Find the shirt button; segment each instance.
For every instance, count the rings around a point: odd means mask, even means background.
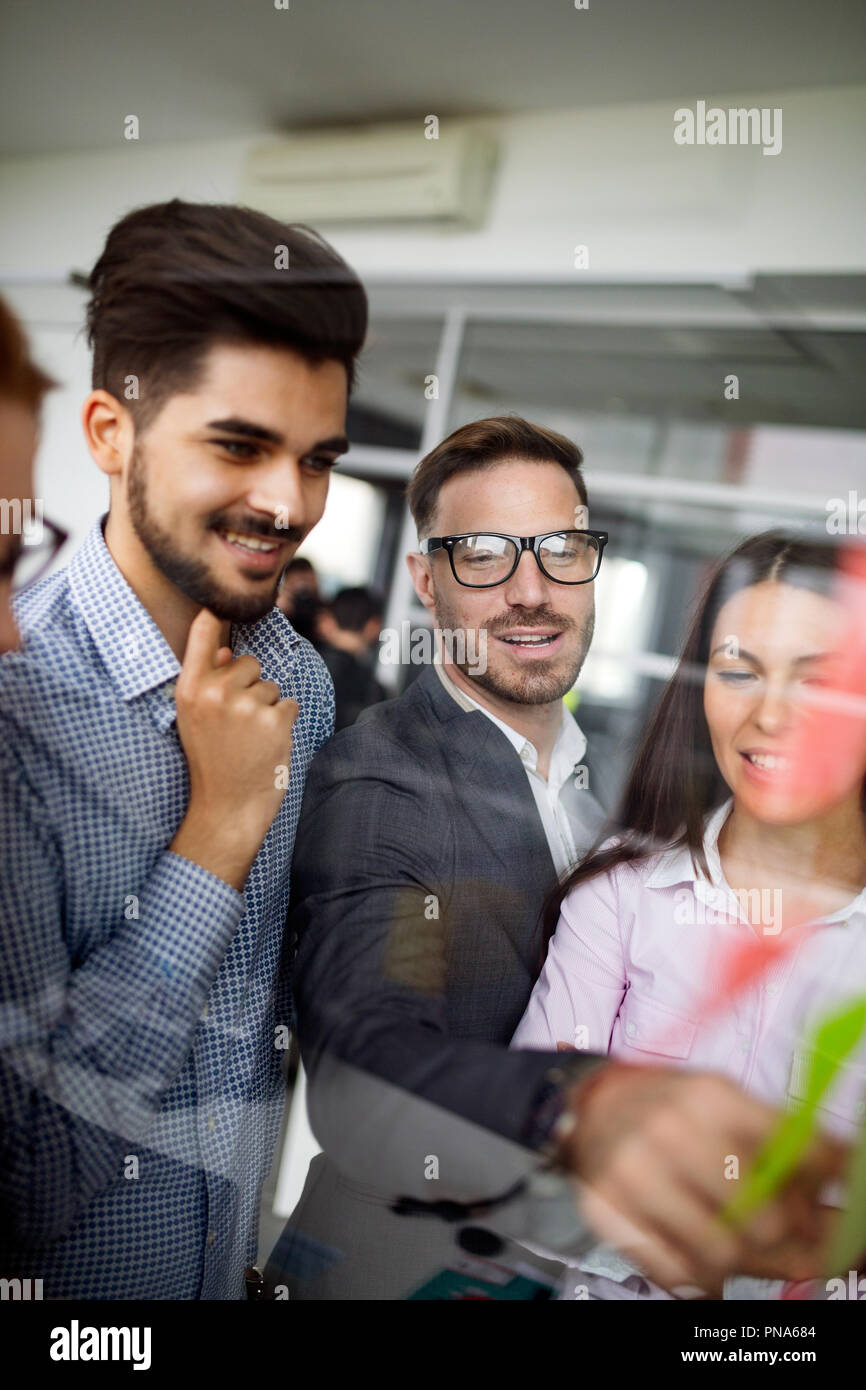
[[[769,995],[774,996],[779,993],[779,986],[776,984],[767,984],[765,987],[765,992]]]
[[[525,745],[521,750],[520,756],[522,760],[527,761],[530,759],[531,755],[530,751]]]
[[[206,1019],[209,1014],[209,1006],[206,1002],[201,1014],[202,1019]]]
[[[215,1119],[213,1115],[209,1115],[208,1118],[208,1128],[210,1132],[214,1131],[215,1127]]]
[[[751,1045],[748,1040],[741,1040],[740,1045],[740,1050],[744,1053],[749,1053]]]
[[[636,1024],[629,1022],[626,1026],[626,1034],[631,1037],[635,1036],[637,1032]]]
[[[207,1236],[207,1244],[210,1248],[214,1245],[216,1238],[215,1231],[210,1231]]]

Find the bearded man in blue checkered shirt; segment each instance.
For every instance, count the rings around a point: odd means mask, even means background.
[[[112,229],[90,278],[89,337],[93,350],[93,386],[82,413],[88,449],[110,483],[110,506],[67,567],[33,585],[15,603],[22,644],[0,660],[0,1157],[1,1275],[42,1278],[44,1298],[243,1299],[244,1269],[255,1261],[259,1199],[278,1136],[284,1091],[280,1065],[292,1019],[288,989],[277,978],[295,831],[307,766],[333,727],[333,691],[324,663],[273,604],[284,569],[324,510],[330,470],[344,449],[347,398],[366,329],[365,291],[342,259],[316,235],[239,207],[173,202],[131,212]]]

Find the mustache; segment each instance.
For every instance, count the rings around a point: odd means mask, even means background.
[[[250,516],[242,518],[238,518],[221,513],[213,515],[206,520],[206,529],[231,530],[242,534],[253,535],[262,539],[280,542],[300,542],[304,537],[303,529],[297,526],[277,527],[263,518]]]
[[[501,631],[506,631],[516,627],[524,627],[545,626],[563,632],[575,627],[574,621],[565,615],[559,614],[546,607],[541,607],[534,610],[514,609],[501,617],[492,619],[485,624],[486,630],[494,636]]]

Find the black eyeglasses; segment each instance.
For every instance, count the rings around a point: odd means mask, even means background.
[[[465,587],[492,587],[507,581],[515,571],[524,550],[531,550],[542,573],[554,582],[574,585],[590,582],[597,576],[609,534],[601,531],[572,529],[531,537],[510,536],[497,533],[471,533],[425,539],[420,545],[421,554],[429,554],[441,549],[447,551],[454,579]]]
[[[8,552],[0,560],[0,580],[11,580],[11,591],[17,594],[28,588],[45,574],[68,537],[69,532],[45,518],[29,518],[21,528],[16,528],[14,541]]]

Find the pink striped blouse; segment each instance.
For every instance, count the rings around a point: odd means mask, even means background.
[[[774,893],[752,899],[761,909],[761,927],[752,927],[742,903],[725,882],[717,848],[718,835],[733,805],[729,800],[707,820],[704,844],[711,881],[698,877],[687,849],[669,850],[637,864],[621,866],[577,888],[566,898],[545,965],[512,1042],[513,1047],[551,1049],[561,1042],[635,1063],[663,1064],[720,1072],[768,1103],[791,1109],[803,1098],[808,1059],[803,1044],[815,1021],[828,1010],[866,991],[866,888],[844,908],[819,920],[791,951],[783,952],[756,981],[719,1010],[707,1009],[726,954],[736,951],[746,933],[779,931]],[[861,1041],[826,1094],[820,1113],[821,1126],[841,1137],[852,1138],[866,1115],[866,1042]]]

